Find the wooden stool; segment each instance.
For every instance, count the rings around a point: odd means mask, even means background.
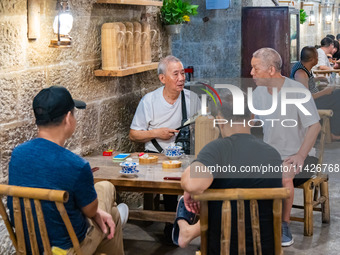
[[[290,220],[304,222],[304,236],[313,236],[313,211],[322,211],[322,223],[329,223],[330,221],[329,191],[328,190],[328,175],[317,171],[317,175],[313,177],[306,182],[295,188],[299,188],[303,189],[304,199],[304,205],[293,205],[293,208],[304,209],[304,217],[291,217]],[[318,165],[322,168],[325,140],[326,140],[327,124],[329,128],[329,119],[333,114],[332,110],[318,110],[320,117],[323,121],[321,130],[320,143],[320,147]]]

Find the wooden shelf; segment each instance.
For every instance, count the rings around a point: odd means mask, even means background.
[[[121,77],[130,75],[147,71],[152,70],[154,70],[158,68],[158,62],[151,62],[153,63],[141,65],[137,66],[129,67],[125,69],[117,70],[100,70],[102,69],[96,70],[94,72],[95,76],[102,76]]]
[[[97,0],[97,3],[110,4],[118,4],[135,5],[140,5],[159,6],[163,6],[163,1],[159,1],[141,0]]]

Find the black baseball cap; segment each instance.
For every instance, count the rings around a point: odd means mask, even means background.
[[[35,97],[33,101],[33,108],[36,120],[36,124],[46,124],[50,122],[54,119],[62,116],[67,113],[75,107],[79,109],[86,109],[86,103],[78,100],[74,100],[71,95],[67,89],[61,86],[51,86],[40,91]]]

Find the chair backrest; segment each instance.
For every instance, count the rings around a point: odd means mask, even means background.
[[[320,134],[320,142],[319,153],[319,157],[318,164],[322,166],[323,160],[324,150],[326,135],[328,131],[329,127],[330,117],[332,117],[333,113],[333,111],[328,109],[324,110],[318,110],[319,115],[322,120],[322,124]],[[317,173],[320,174],[321,172],[321,171]]]
[[[214,127],[214,118],[213,118],[209,116],[198,116],[195,122],[195,156],[196,158],[198,154],[205,145],[214,140],[218,138],[220,132],[218,127]]]
[[[40,200],[43,200],[55,202],[57,208],[63,220],[68,232],[77,255],[82,255],[78,239],[75,233],[63,203],[68,202],[68,192],[59,190],[55,190],[23,187],[8,185],[0,185],[0,197],[5,196],[9,196],[13,197],[13,209],[15,228],[15,232],[12,227],[4,205],[0,198],[0,213],[8,231],[13,244],[18,254],[27,254],[25,240],[22,213],[22,209],[25,211],[25,215],[32,255],[39,254],[34,218],[35,217],[38,223],[40,234],[42,241],[45,255],[52,255],[51,247],[48,236]],[[36,213],[35,216],[32,212],[31,202],[33,199]],[[21,207],[20,199],[23,199],[24,208]]]
[[[231,206],[230,201],[235,200],[237,201],[237,213],[238,251],[238,255],[246,254],[245,229],[245,217],[244,200],[250,200],[250,209],[254,254],[262,254],[261,244],[260,229],[259,212],[257,200],[273,200],[273,224],[275,255],[281,255],[282,251],[281,244],[281,233],[282,211],[282,199],[285,199],[289,197],[289,190],[285,188],[257,188],[255,189],[210,189],[199,195],[195,195],[193,199],[201,201],[200,215],[201,233],[201,254],[203,255],[207,254],[208,208],[208,201],[223,201],[222,207],[221,232],[221,254],[226,255],[230,253],[231,227]]]

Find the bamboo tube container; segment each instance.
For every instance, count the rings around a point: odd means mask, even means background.
[[[150,24],[146,22],[142,22],[142,29],[141,38],[142,42],[141,53],[142,64],[148,64],[152,62],[151,59],[151,42],[154,40],[157,33],[157,31],[155,30],[150,30]],[[151,33],[153,33],[152,40],[151,37]]]
[[[142,64],[141,53],[141,38],[142,28],[140,23],[138,22],[133,22],[134,30],[133,39],[134,37],[133,47],[134,45],[134,65],[137,66]]]
[[[121,60],[121,69],[126,69],[127,67],[127,60],[126,43],[126,26],[121,22],[116,22],[116,24],[118,24],[123,37],[122,39],[122,43],[118,46],[120,46],[119,49]]]
[[[101,43],[102,53],[101,51],[102,59],[102,69],[105,70],[117,70],[121,68],[121,60],[119,47],[122,42],[123,35],[118,24],[114,23],[106,23],[102,25],[101,34],[102,32]]]
[[[133,23],[129,22],[127,22],[125,23],[126,29],[126,49],[127,55],[126,53],[127,63],[127,67],[132,67],[134,64],[134,37],[133,39],[134,33],[134,28]]]

